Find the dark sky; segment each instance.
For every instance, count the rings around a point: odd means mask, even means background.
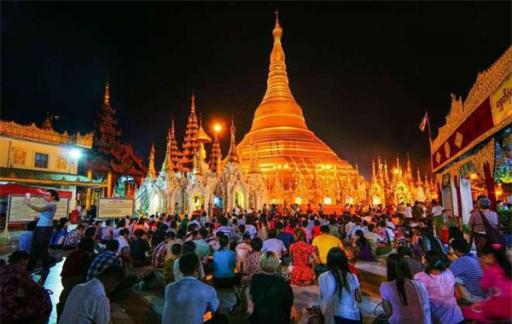
[[[197,92],[197,106],[206,124],[214,118],[235,116],[238,140],[249,130],[253,114],[264,94],[274,19],[273,11],[278,6],[284,33],[283,40],[292,92],[303,109],[309,127],[344,159],[354,162],[357,157],[366,176],[373,156],[379,153],[391,159],[398,153],[410,152],[414,164],[425,170],[429,166],[427,136],[418,132],[418,125],[425,111],[429,111],[435,134],[450,106],[449,93],[466,96],[478,73],[491,65],[511,44],[511,2],[491,3],[434,2],[430,3],[228,3],[45,3],[1,2],[1,118],[26,123],[42,121],[47,111],[61,116],[55,128],[71,132],[92,130],[96,114],[100,109],[104,82],[108,78],[111,84],[112,103],[117,110],[124,140],[133,144],[138,153],[146,158],[151,140],[155,141],[159,168],[165,147],[165,136],[171,116],[175,117],[180,138],[183,132],[192,89]]]

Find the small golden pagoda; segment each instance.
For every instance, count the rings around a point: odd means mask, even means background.
[[[270,193],[279,193],[283,197],[269,197],[271,202],[278,203],[318,203],[331,204],[344,203],[348,193],[344,193],[347,184],[354,183],[358,175],[351,165],[347,161],[343,160],[308,128],[301,108],[292,95],[286,70],[285,57],[281,41],[283,31],[276,11],[275,26],[272,33],[274,38],[273,47],[270,56],[270,62],[266,92],[261,103],[255,112],[251,129],[244,137],[238,146],[242,169],[246,172],[252,171],[250,167],[256,165],[258,172],[263,172]],[[309,188],[305,194],[304,188]]]

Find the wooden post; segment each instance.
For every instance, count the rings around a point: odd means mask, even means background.
[[[488,194],[488,196],[491,201],[491,209],[496,209],[496,201],[495,186],[493,177],[492,172],[490,168],[490,164],[486,161],[483,165],[484,175],[485,179],[485,183]]]

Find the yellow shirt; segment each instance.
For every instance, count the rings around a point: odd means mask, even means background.
[[[336,237],[332,235],[326,234],[322,234],[313,239],[312,244],[314,246],[318,249],[320,262],[323,264],[327,264],[327,255],[330,249],[334,247],[340,247],[341,243],[341,241]]]

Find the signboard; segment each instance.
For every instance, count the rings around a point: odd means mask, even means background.
[[[499,125],[503,121],[504,121],[508,118],[512,117],[512,74],[509,74],[508,76],[498,88],[490,97],[491,106],[494,125]]]
[[[37,217],[38,213],[29,207],[24,203],[25,197],[24,195],[9,195],[8,210],[8,219],[10,223],[17,222],[22,222],[33,221]],[[57,208],[54,219],[68,218],[69,206],[69,198],[61,198],[57,203]],[[46,203],[42,196],[30,196],[30,204],[40,207],[44,206]]]
[[[98,204],[97,215],[98,218],[119,218],[123,217],[128,216],[132,217],[134,212],[134,199],[103,198],[99,198]]]

